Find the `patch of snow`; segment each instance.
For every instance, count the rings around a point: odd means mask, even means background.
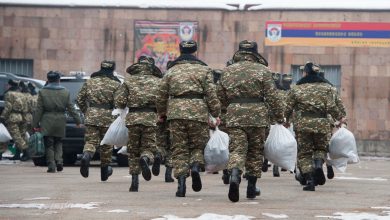
[[[388,180],[381,177],[367,178],[350,177],[335,177],[335,179],[346,180],[361,180],[376,181],[386,181]]]
[[[126,213],[130,212],[127,210],[119,209],[116,209],[107,211],[109,213]]]
[[[52,198],[49,197],[38,197],[34,198],[28,198],[22,199],[27,201],[36,200],[48,200]]]
[[[235,204],[240,204],[251,205],[255,205],[260,203],[258,202],[240,202]]]
[[[335,219],[346,220],[388,220],[390,216],[390,214],[389,212],[386,216],[374,214],[375,213],[367,213],[363,212],[361,213],[355,212],[357,213],[351,213],[337,212],[332,215],[334,216],[316,216],[314,217],[321,218]]]
[[[273,218],[278,219],[288,218],[288,216],[284,214],[278,214],[266,213],[262,213],[262,215]]]
[[[165,215],[161,217],[163,218],[157,218],[151,220],[248,220],[253,219],[256,217],[241,215],[237,215],[231,216],[208,213],[205,213],[198,217],[194,218],[183,218],[172,215]]]
[[[370,207],[373,209],[383,209],[388,210],[386,209],[390,210],[390,207]]]
[[[74,204],[70,203],[55,203],[46,205],[46,204],[33,203],[21,204],[0,204],[0,208],[18,208],[37,209],[46,209],[57,210],[74,208],[87,209],[93,209],[98,208],[97,206],[101,203],[95,202],[89,202],[91,203],[82,204],[78,203]]]

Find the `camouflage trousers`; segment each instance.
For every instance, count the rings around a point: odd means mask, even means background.
[[[139,159],[144,156],[148,157],[151,164],[154,160],[154,154],[157,150],[156,143],[156,127],[147,126],[139,125],[134,125],[132,126],[128,126],[128,131],[129,139],[127,147],[127,151],[129,154],[129,160],[128,158],[129,166],[129,174],[134,175],[139,175],[141,171],[139,163]]]
[[[169,123],[170,138],[172,146],[172,159],[174,171],[174,177],[177,178],[180,176],[189,176],[189,169],[191,165],[195,162],[199,163],[200,165],[204,165],[204,156],[203,152],[209,138],[208,126],[207,123],[189,120],[170,120]]]
[[[173,167],[171,153],[172,155],[170,137],[168,127],[168,123],[166,122],[164,123],[157,123],[157,132],[156,136],[157,142],[157,148],[159,153],[161,154],[162,158],[165,158],[165,166],[168,167]]]
[[[93,154],[96,152],[96,148],[99,147],[100,154],[101,166],[105,166],[110,164],[112,160],[112,148],[114,148],[110,145],[100,145],[101,140],[102,140],[108,128],[104,127],[92,126],[88,125],[86,126],[85,135],[85,143],[84,147],[83,152],[89,152]]]
[[[245,169],[246,174],[250,176],[255,176],[259,178],[261,177],[261,169],[263,161],[263,157],[265,137],[265,128],[253,127],[244,127],[238,128],[228,128],[228,133],[230,138],[229,151],[230,153],[228,165],[228,170],[230,171],[234,168],[238,168],[241,172]]]
[[[298,158],[297,164],[303,174],[313,172],[313,159],[321,159],[326,160],[327,148],[329,142],[329,138],[330,138],[328,134],[320,133],[316,133],[296,131],[297,139],[298,144],[299,142],[298,151]]]
[[[63,155],[62,142],[62,138],[60,137],[46,136],[44,138],[44,142],[46,153],[46,158],[47,164],[49,168],[56,168],[56,165],[61,164],[62,166],[63,162]]]
[[[7,123],[7,128],[14,142],[16,147],[21,151],[28,148],[25,134],[27,130],[26,125],[24,122],[13,123],[9,122],[11,123]]]

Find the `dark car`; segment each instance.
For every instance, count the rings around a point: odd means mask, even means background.
[[[63,157],[65,165],[73,165],[77,159],[83,152],[84,145],[85,127],[77,128],[74,119],[66,112],[67,119],[66,130],[66,134],[63,140]],[[80,72],[76,72],[69,76],[62,76],[60,81],[61,85],[68,89],[70,93],[70,98],[82,120],[82,124],[84,121],[84,116],[76,104],[77,96],[80,90],[83,85],[90,77]],[[128,166],[128,161],[127,156],[123,155],[118,155],[117,152],[120,149],[114,149],[113,154],[114,158],[113,159],[117,162],[119,166]],[[34,165],[45,165],[45,161],[44,158],[34,159]],[[99,153],[97,152],[94,157],[95,160],[99,159]],[[123,79],[122,76],[118,78]]]

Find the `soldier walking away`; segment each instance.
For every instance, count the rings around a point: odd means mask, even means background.
[[[174,176],[178,181],[178,189],[176,193],[176,197],[185,197],[186,191],[186,179],[190,174],[192,178],[192,188],[196,193],[202,189],[202,184],[200,176],[200,166],[204,164],[204,158],[203,151],[209,138],[208,131],[208,119],[209,113],[219,121],[220,107],[220,103],[217,97],[215,86],[213,83],[212,69],[208,68],[206,64],[194,56],[197,49],[197,43],[193,41],[184,41],[180,43],[180,51],[181,55],[168,66],[168,70],[163,78],[161,83],[157,100],[157,110],[161,121],[168,120],[172,147],[172,156],[174,168]]]
[[[227,112],[224,118],[230,139],[228,170],[230,174],[230,181],[228,197],[233,203],[239,201],[239,187],[242,172],[245,167],[248,182],[247,191],[247,198],[252,199],[256,197],[256,186],[257,178],[261,178],[261,167],[263,160],[263,154],[265,135],[265,129],[269,124],[268,105],[274,113],[278,123],[283,123],[283,114],[282,105],[277,93],[267,61],[258,53],[256,42],[244,40],[239,45],[239,49],[233,56],[234,63],[224,69],[222,78],[218,88],[218,93],[222,104],[222,108],[226,108]]]
[[[85,116],[85,123],[86,127],[85,136],[85,143],[82,156],[80,170],[81,175],[86,178],[89,176],[89,171],[90,161],[93,157],[98,146],[100,147],[101,173],[101,181],[106,181],[113,171],[111,166],[109,166],[112,160],[112,146],[108,145],[100,145],[100,143],[113,120],[112,111],[114,108],[114,95],[121,83],[120,81],[113,73],[115,69],[115,62],[113,61],[105,60],[101,62],[100,70],[92,74],[90,79],[85,82],[80,91],[77,97],[77,103],[81,110]]]
[[[160,81],[161,72],[155,64],[153,57],[141,56],[136,63],[127,68],[126,72],[130,74],[115,94],[115,106],[122,109],[128,106],[129,112],[126,117],[126,125],[128,129],[129,140],[127,146],[127,151],[129,155],[129,173],[132,177],[132,182],[129,191],[137,192],[139,184],[139,175],[142,169],[142,176],[147,181],[151,180],[151,172],[149,166],[153,163],[152,172],[155,176],[159,175],[160,167],[160,158],[156,159],[153,153],[157,151],[156,138],[156,120],[157,116],[156,103],[156,99],[158,91],[158,85]]]
[[[44,137],[44,143],[46,151],[46,159],[48,166],[47,172],[52,173],[63,170],[62,145],[62,139],[65,135],[66,120],[65,111],[66,111],[75,119],[77,127],[80,127],[80,118],[75,110],[70,98],[70,94],[68,90],[60,85],[60,73],[52,71],[47,73],[48,83],[40,90],[38,94],[37,107],[33,119],[33,123],[34,131],[41,131]]]
[[[29,158],[27,150],[28,147],[26,143],[23,115],[27,110],[27,104],[25,101],[25,96],[21,92],[18,81],[10,80],[8,82],[9,87],[4,96],[4,102],[5,106],[0,117],[0,122],[4,124],[7,128],[14,142],[16,147],[16,151],[14,157],[11,158],[11,160],[16,160],[27,161]],[[20,152],[24,152],[22,158],[20,156]]]
[[[344,121],[348,120],[346,118],[346,111],[341,99],[341,98],[335,86],[327,80],[326,80],[325,76],[325,72],[322,70],[320,70],[318,74],[321,77],[325,80],[333,87],[333,91],[336,105],[339,110],[341,113],[344,120]],[[334,173],[333,168],[331,164],[326,163],[327,171],[327,175],[328,179],[333,179],[334,177]],[[334,119],[330,117],[329,119],[330,121],[331,130],[333,130],[335,126],[334,124],[335,120]],[[329,135],[331,136],[332,134],[330,133]],[[328,147],[326,148],[329,148],[329,144]]]
[[[326,181],[323,170],[323,164],[326,158],[327,148],[329,140],[330,129],[328,115],[329,113],[335,119],[343,121],[342,115],[335,102],[333,90],[332,86],[327,83],[323,78],[318,76],[318,71],[319,67],[311,62],[307,62],[304,68],[303,78],[298,81],[295,87],[293,87],[287,97],[285,113],[288,125],[293,112],[295,113],[297,124],[295,131],[298,138],[299,147],[298,158],[298,164],[307,185],[303,187],[303,191],[315,191],[315,185],[324,185]]]

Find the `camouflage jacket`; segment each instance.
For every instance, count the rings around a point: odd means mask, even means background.
[[[115,106],[122,109],[129,106],[129,112],[126,117],[126,125],[134,125],[139,124],[147,126],[156,126],[157,117],[156,112],[156,99],[158,91],[158,86],[161,79],[153,75],[153,73],[150,68],[148,64],[134,64],[135,68],[132,69],[131,76],[127,78],[116,93],[115,96]],[[149,110],[149,111],[141,110],[143,109]],[[154,112],[150,111],[150,110],[154,110]]]
[[[36,108],[37,102],[37,97],[39,96],[34,96],[29,93],[23,93],[23,94],[25,97],[25,101],[27,105],[27,109],[26,107],[25,111],[23,115],[23,118],[26,123],[32,123],[33,118],[32,114],[33,114]]]
[[[157,100],[157,110],[160,115],[167,115],[167,120],[176,119],[183,119],[204,122],[208,122],[208,113],[215,117],[220,116],[220,108],[221,106],[216,94],[216,89],[213,80],[212,70],[206,66],[202,61],[196,62],[196,58],[188,61],[182,60],[176,63],[174,61],[165,75],[160,85]],[[198,98],[184,98],[193,96]]]
[[[239,61],[225,68],[218,90],[219,97],[222,103],[223,108],[227,108],[227,112],[225,118],[227,127],[247,127],[251,126],[256,127],[265,127],[269,126],[269,111],[271,111],[275,114],[276,120],[283,120],[283,107],[279,96],[278,96],[270,70],[265,66],[259,63],[248,61]],[[245,101],[249,99],[259,100],[254,102]]]
[[[7,91],[4,97],[4,100],[5,106],[1,115],[2,116],[0,117],[5,119],[6,123],[19,123],[23,121],[23,115],[27,110],[28,107],[26,101],[24,94],[18,91]]]
[[[100,75],[95,77],[92,77],[84,83],[77,97],[77,103],[79,107],[85,116],[85,124],[88,125],[103,127],[109,127],[114,120],[114,116],[112,116],[112,111],[114,108],[114,95],[121,83],[111,78],[104,76]]]
[[[283,90],[277,89],[277,96],[278,94],[282,107],[283,111],[283,113],[286,108],[286,101],[288,93],[288,90]],[[277,119],[273,111],[271,111],[269,112],[270,118],[270,124],[275,124],[277,121]]]
[[[329,119],[326,114],[330,114],[334,118],[338,120],[342,115],[336,105],[335,101],[334,92],[332,86],[324,82],[311,81],[295,86],[290,90],[287,98],[285,114],[288,122],[293,112],[295,113],[294,118],[296,125],[294,125],[294,130],[298,131],[318,133],[323,133],[325,134],[330,133]]]

